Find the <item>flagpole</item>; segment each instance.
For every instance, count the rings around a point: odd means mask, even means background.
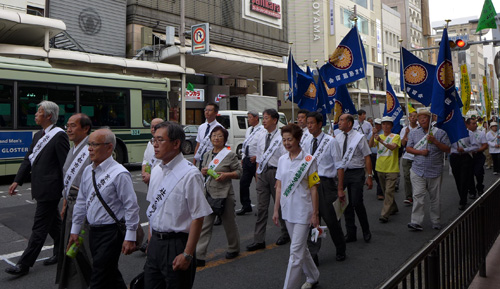
[[[404,76],[404,71],[405,67],[404,64],[404,60],[402,48],[402,44],[403,40],[401,39],[399,39],[400,47],[400,51],[401,63],[402,71],[399,73],[403,75],[403,91],[406,107],[407,116],[406,121],[408,127],[409,125],[409,106],[408,97],[406,91],[406,82]]]
[[[319,77],[321,81],[320,84],[323,85],[324,85],[322,76],[319,73],[319,69],[318,64],[317,66],[318,61],[316,58],[313,62],[315,63],[318,73],[318,77]],[[332,122],[331,119],[331,110],[330,110],[327,115],[328,119],[328,121],[330,124],[330,126]],[[325,100],[328,101],[328,98]],[[331,126],[332,128],[333,131],[333,126]],[[318,86],[318,90],[320,89]],[[325,120],[324,120],[325,122],[327,121]]]
[[[368,81],[366,67],[367,69],[367,64],[362,51],[362,44],[360,38],[359,31],[357,31],[358,33],[358,41],[360,49],[361,59],[362,57],[363,68],[365,71],[365,79],[369,101],[371,113],[371,116],[374,117],[374,113],[373,109],[372,100],[369,88],[369,84]],[[355,25],[356,30],[357,28],[357,17],[354,17]]]
[[[292,118],[292,123],[294,123],[294,116],[295,118],[294,109],[294,90],[295,86],[294,81],[293,62],[292,53],[292,47],[293,43],[291,42],[289,42],[289,56],[291,59],[289,60],[291,64],[291,75],[292,89],[291,87],[292,101],[291,105],[292,107],[292,115],[291,120]]]

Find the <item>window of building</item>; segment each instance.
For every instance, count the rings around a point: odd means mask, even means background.
[[[471,74],[471,79],[476,79],[476,75],[475,74]],[[474,88],[475,90],[475,85]]]
[[[353,2],[367,9],[368,9],[367,2],[367,0],[350,0]]]
[[[341,20],[344,26],[350,28],[351,28],[354,26],[353,21],[350,20],[351,14],[351,13],[348,9],[342,8],[341,9]]]
[[[28,5],[27,8],[27,14],[31,14],[32,15],[44,17],[44,9]]]
[[[102,88],[96,87],[80,87],[80,98],[81,112],[87,114],[91,119],[94,127],[106,126],[113,127],[125,127],[129,125],[128,120],[130,119],[129,114],[129,94],[127,90],[123,89]]]

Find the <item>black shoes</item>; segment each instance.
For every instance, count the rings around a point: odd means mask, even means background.
[[[236,211],[236,215],[241,216],[241,215],[245,215],[246,213],[250,213],[252,212],[252,208],[251,207],[249,208],[241,208],[240,210]]]
[[[22,264],[18,264],[16,265],[5,269],[5,272],[12,275],[21,276],[25,275],[29,273],[29,267]]]
[[[216,218],[214,222],[214,226],[218,226],[222,224],[222,221],[220,216],[216,216]]]
[[[57,264],[58,260],[58,259],[57,255],[53,255],[53,256],[43,261],[43,265],[45,266],[49,266],[52,265]]]
[[[336,257],[336,261],[341,262],[345,260],[346,259],[346,255],[344,254],[337,254]]]
[[[371,232],[365,232],[367,233],[363,233],[363,235],[364,241],[368,243],[369,242],[370,242],[372,236]]]
[[[356,242],[357,240],[356,236],[353,236],[348,234],[346,235],[345,236],[345,242],[348,243],[352,242]]]
[[[232,259],[236,258],[239,254],[239,252],[226,252],[225,257],[227,259]]]
[[[459,211],[460,210],[462,211],[466,209],[466,205],[460,205],[459,207]]]
[[[265,242],[259,243],[255,243],[255,242],[251,244],[246,247],[247,249],[247,251],[255,251],[261,249],[265,249],[266,245],[265,247]]]
[[[288,243],[289,241],[290,243],[290,237],[287,235],[281,235],[276,242],[276,245],[283,245]]]

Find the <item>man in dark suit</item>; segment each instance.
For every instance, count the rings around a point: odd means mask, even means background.
[[[27,247],[16,265],[5,270],[8,274],[19,275],[25,275],[34,264],[43,246],[48,233],[54,240],[53,256],[44,261],[44,265],[51,265],[57,263],[57,254],[60,241],[61,218],[59,213],[58,206],[63,188],[63,173],[62,169],[69,149],[68,135],[62,129],[55,126],[58,118],[59,108],[56,103],[49,101],[42,101],[38,106],[38,110],[35,116],[35,122],[43,128],[35,134],[30,148],[22,162],[14,181],[9,188],[9,195],[17,194],[16,188],[24,183],[31,171],[32,196],[37,202],[32,233]]]

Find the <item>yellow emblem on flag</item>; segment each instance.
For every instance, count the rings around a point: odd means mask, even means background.
[[[319,183],[320,182],[320,178],[317,172],[315,172],[309,176],[308,180],[309,188],[310,188],[315,185]]]

